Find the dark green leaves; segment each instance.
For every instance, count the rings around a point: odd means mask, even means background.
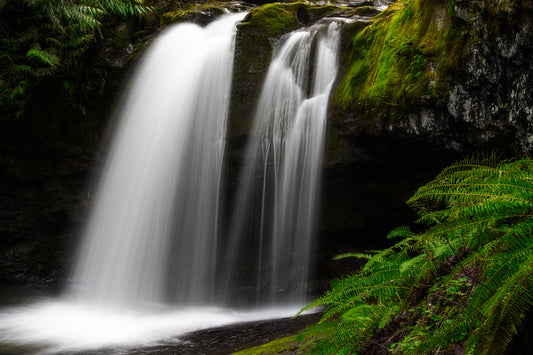
[[[23,114],[30,88],[44,78],[53,75],[78,71],[77,65],[91,46],[100,39],[104,21],[112,17],[121,17],[125,20],[134,16],[141,16],[151,9],[140,0],[9,0],[0,2],[0,74],[0,105],[6,114],[1,119],[15,118]]]
[[[446,168],[435,179],[419,189],[408,202],[419,214],[419,222],[427,228],[417,235],[407,227],[400,227],[391,232],[387,238],[404,238],[395,245],[372,256],[362,269],[352,276],[333,282],[330,291],[307,307],[327,306],[322,323],[313,331],[306,332],[309,340],[304,350],[311,353],[325,349],[334,353],[362,352],[370,344],[378,329],[389,327],[391,343],[385,345],[394,353],[426,354],[462,346],[468,353],[501,354],[520,331],[522,322],[533,309],[533,161],[529,158],[511,162],[498,162],[495,155],[462,161]],[[331,329],[336,324],[336,332],[319,332],[320,327]],[[353,254],[358,257],[369,255]]]

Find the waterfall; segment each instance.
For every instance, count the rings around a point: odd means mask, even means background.
[[[243,265],[256,270],[254,294],[257,302],[278,303],[285,302],[304,302],[310,265],[310,255],[313,251],[313,241],[316,228],[326,123],[326,112],[329,96],[337,71],[337,49],[339,41],[338,24],[332,23],[292,33],[283,43],[270,65],[261,95],[245,159],[245,167],[241,175],[230,232],[229,254],[234,261],[226,274],[227,283],[239,283],[240,271]],[[240,296],[232,292],[227,298],[236,299]],[[310,74],[310,67],[314,67],[314,73]],[[252,241],[250,235],[257,236]]]
[[[270,66],[259,103],[232,214],[227,233],[218,233],[223,216],[222,170],[232,73],[236,24],[245,14],[223,16],[205,28],[190,24],[180,24],[159,35],[142,61],[118,114],[116,131],[100,175],[71,277],[72,283],[62,298],[38,300],[31,304],[0,310],[0,343],[50,353],[146,344],[173,338],[197,330],[231,323],[294,315],[298,309],[286,303],[303,302],[316,229],[328,97],[337,71],[336,60],[339,35],[337,24],[321,25],[292,33],[278,50]],[[235,304],[239,296],[252,294],[256,301],[245,300],[247,305],[268,303],[275,306],[245,311],[216,307],[224,302]]]
[[[233,66],[233,51],[236,23],[245,16],[238,14],[225,16],[204,28],[191,24],[180,24],[162,34],[150,48],[139,69],[119,115],[119,124],[99,182],[73,274],[74,284],[70,295],[80,301],[120,307],[146,306],[174,301],[205,304],[213,301],[222,161]]]
[[[304,300],[316,225],[328,99],[336,74],[336,61],[339,33],[337,24],[321,25],[292,33],[284,42],[270,65],[259,102],[246,158],[248,165],[242,173],[229,236],[219,241],[221,174],[232,73],[235,24],[244,15],[231,15],[204,28],[191,24],[178,25],[157,39],[140,68],[120,114],[120,123],[100,179],[73,276],[74,284],[69,295],[76,300],[113,307],[136,307],[162,304],[203,305],[219,303],[217,268],[221,245],[229,240],[224,269],[231,274],[223,280],[228,289],[239,289],[234,276],[239,274],[235,265],[246,265],[246,258],[253,256],[256,266],[240,268],[245,273],[255,269],[256,300],[274,303]],[[242,245],[251,242],[253,247]]]

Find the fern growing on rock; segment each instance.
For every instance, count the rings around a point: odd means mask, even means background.
[[[394,245],[373,255],[362,269],[350,276],[333,282],[330,290],[304,309],[325,306],[322,320],[299,335],[300,352],[318,354],[378,353],[417,354],[444,353],[460,349],[470,354],[503,354],[515,336],[522,330],[523,322],[533,309],[533,160],[528,158],[515,161],[498,162],[493,155],[487,158],[466,159],[443,170],[435,179],[419,189],[407,203],[419,213],[419,222],[426,227],[423,232],[414,233],[407,227],[399,227],[388,235],[402,239]]]

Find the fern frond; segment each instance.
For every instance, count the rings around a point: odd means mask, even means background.
[[[374,256],[373,255],[368,253],[345,253],[343,254],[336,255],[331,259],[336,260],[338,260],[346,258],[353,258],[370,259]]]
[[[53,69],[54,68],[56,68],[59,64],[60,60],[59,59],[56,55],[45,50],[34,49],[30,49],[26,54],[27,58],[31,59],[35,59],[39,61],[39,62],[48,66]]]
[[[12,69],[12,72],[15,74],[30,72],[31,71],[31,67],[27,65],[23,64],[17,64],[19,65],[14,65]]]
[[[340,324],[336,322],[324,322],[307,329],[299,338],[308,340],[300,350],[306,353],[319,354],[350,354],[359,353],[363,350],[360,344],[367,340],[374,334],[375,330],[383,327],[399,312],[399,307],[390,307],[386,304],[361,304],[354,307],[344,314],[340,320]]]
[[[406,238],[413,237],[416,235],[411,231],[409,226],[401,226],[396,228],[387,234],[387,239],[398,238]]]
[[[507,346],[515,335],[519,332],[521,324],[526,314],[533,309],[533,257],[530,256],[528,262],[521,265],[520,269],[508,279],[504,283],[498,290],[496,294],[488,301],[485,307],[486,320],[477,332],[477,337],[473,337],[469,342],[473,348],[483,348],[483,354],[491,354],[504,353]]]

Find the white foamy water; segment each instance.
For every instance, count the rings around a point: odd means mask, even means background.
[[[320,182],[328,97],[336,74],[336,59],[339,34],[336,23],[292,34],[280,49],[269,70],[260,102],[247,158],[253,164],[243,174],[233,230],[240,230],[225,249],[220,246],[218,227],[221,211],[221,177],[233,64],[235,25],[245,14],[225,16],[204,28],[191,24],[181,24],[170,29],[157,38],[142,62],[119,113],[117,129],[101,175],[72,276],[73,283],[61,299],[36,301],[32,304],[0,310],[0,344],[21,347],[19,353],[49,353],[138,346],[174,340],[187,332],[233,323],[292,316],[299,310],[300,306],[268,308],[244,312],[212,307],[224,301],[217,291],[218,254],[223,250],[233,266],[224,268],[233,272],[247,271],[243,258],[252,259],[257,266],[256,284],[244,276],[245,285],[228,284],[240,294],[248,298],[253,284],[258,297],[275,304],[302,303],[312,249]],[[248,234],[242,225],[258,221],[249,217],[256,202],[260,205],[259,233]],[[257,238],[256,249],[242,248],[242,238]],[[257,185],[257,170],[262,182]]]
[[[245,14],[225,15],[205,28],[192,24],[180,24],[164,32],[151,46],[137,72],[119,115],[119,124],[98,185],[72,277],[74,282],[68,296],[82,303],[91,303],[111,308],[151,307],[155,304],[175,303],[192,304],[207,304],[214,301],[214,289],[221,174],[233,64],[234,40],[237,23]]]
[[[322,171],[328,100],[337,72],[337,53],[340,35],[337,22],[295,32],[285,40],[270,65],[262,91],[246,155],[245,167],[241,175],[231,229],[231,241],[228,254],[233,255],[233,264],[225,275],[231,280],[238,271],[244,255],[253,255],[249,262],[254,262],[257,270],[255,295],[257,301],[280,305],[286,302],[304,302],[307,294],[306,286],[310,270],[310,255],[313,251],[314,239],[317,229],[317,212]],[[250,235],[255,235],[254,243],[249,243]],[[310,63],[313,63],[314,72],[310,73]]]
[[[211,307],[162,308],[148,312],[99,309],[92,306],[60,300],[40,301],[27,306],[0,310],[0,343],[23,347],[27,349],[16,353],[33,354],[43,354],[112,348],[119,352],[121,347],[131,348],[179,341],[179,336],[192,331],[235,323],[282,317],[294,316],[299,308],[291,307],[258,310],[250,312],[241,312]]]

